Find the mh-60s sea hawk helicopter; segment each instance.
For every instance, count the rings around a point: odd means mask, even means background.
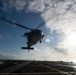
[[[37,28],[33,29],[27,27],[22,25],[10,20],[5,18],[1,16],[0,19],[0,20],[11,24],[11,25],[15,25],[25,29],[32,30],[30,32],[24,33],[24,35],[22,36],[27,37],[27,47],[22,47],[22,49],[24,49],[28,50],[29,53],[29,50],[32,50],[35,49],[30,46],[35,45],[39,40],[41,44],[41,40],[43,39],[44,35],[42,31],[43,30],[37,29],[42,26],[44,22],[41,23]]]

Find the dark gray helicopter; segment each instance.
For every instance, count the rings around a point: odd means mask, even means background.
[[[33,29],[26,27],[15,22],[5,18],[1,16],[0,19],[2,21],[4,21],[11,24],[11,25],[15,25],[25,29],[32,30],[30,32],[24,33],[24,35],[22,36],[27,37],[27,47],[22,47],[22,49],[26,49],[27,51],[27,48],[29,53],[29,50],[32,50],[35,49],[30,46],[35,45],[39,40],[41,44],[42,41],[41,40],[43,39],[44,35],[42,31],[43,30],[37,29],[40,27],[45,23],[43,21],[37,28]]]

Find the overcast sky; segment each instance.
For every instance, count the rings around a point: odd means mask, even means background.
[[[25,30],[16,26],[12,26],[4,22],[0,21],[0,58],[10,59],[17,59],[40,60],[58,61],[60,60],[69,61],[76,61],[75,58],[76,60],[76,0],[0,0],[0,16],[2,16],[11,19],[12,21],[16,21],[16,22],[21,24],[27,27],[31,28],[35,28],[42,22],[44,22],[44,25],[39,29],[43,30],[45,36],[42,43],[38,43],[32,47],[36,48],[34,50],[34,51],[27,52],[27,51],[21,49],[22,46],[26,46],[26,42],[27,42],[26,38],[19,37],[24,33],[29,31],[27,30]]]

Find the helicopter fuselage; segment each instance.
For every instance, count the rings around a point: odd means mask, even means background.
[[[42,41],[40,40],[42,39],[44,35],[43,35],[41,30],[37,29],[30,32],[26,33],[25,32],[25,37],[27,33],[27,38],[28,42],[27,43],[27,47],[32,47],[30,46],[35,45],[38,41]]]

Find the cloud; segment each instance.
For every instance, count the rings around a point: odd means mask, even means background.
[[[69,56],[66,52],[66,54],[62,52],[61,54],[58,50],[58,53],[54,48],[50,48],[47,44],[39,44],[41,45],[37,45],[34,50],[35,51],[30,51],[28,54],[27,50],[25,53],[24,51],[20,53],[20,59],[34,60],[41,60],[45,61],[43,60],[48,61],[46,60],[50,61],[54,61],[52,60],[59,61],[57,60],[69,61],[68,57],[69,59]],[[65,57],[66,57],[66,58],[65,59]]]
[[[71,46],[68,40],[66,39],[63,40],[65,41],[58,42],[57,46],[54,47],[54,50],[58,53],[64,54],[65,55],[64,59],[68,61],[72,61],[74,59],[76,59],[76,43],[74,46],[72,42],[71,44]],[[68,39],[69,39],[69,38],[68,37]],[[65,59],[65,57],[66,57],[66,58]],[[69,60],[69,59],[70,59],[71,60]]]
[[[47,38],[48,39],[45,39],[46,42],[50,42],[51,40]]]
[[[46,22],[46,27],[47,27],[51,30],[57,30],[61,32],[65,32],[67,34],[72,31],[75,30],[76,30],[76,24],[75,20],[76,18],[75,17],[76,13],[75,12],[76,8],[75,7],[75,2],[74,4],[75,1],[76,0],[71,1],[73,0],[67,0],[63,1],[53,0],[50,5],[50,3],[49,2],[48,7],[47,9],[46,7],[46,11],[44,11],[41,15]],[[71,8],[68,7],[71,6]],[[73,6],[74,5],[74,8]]]
[[[5,52],[0,52],[0,59],[18,59],[18,56],[14,54],[4,53]]]
[[[50,41],[51,43],[52,38],[50,36],[46,36],[48,37],[45,37],[45,42],[49,43]]]
[[[27,9],[28,11],[37,12],[41,12],[45,10],[45,7],[44,0],[29,0]]]
[[[60,46],[56,47],[54,47],[54,51],[55,49],[56,51],[61,53],[68,54],[68,50],[64,47],[64,48]]]
[[[13,9],[16,9],[18,11],[24,9],[24,8],[26,4],[26,0],[1,0],[1,1],[3,5],[3,10],[5,11],[9,11]]]
[[[65,47],[67,45],[63,44],[63,41],[62,44],[60,43],[58,46],[56,46],[57,47],[51,48],[51,47],[47,46],[47,44],[45,44],[44,45],[42,44],[42,46],[41,47],[39,46],[39,47],[36,47],[37,49],[36,49],[36,52],[34,53],[34,56],[37,59],[37,56],[39,59],[41,58],[41,60],[48,60],[49,61],[55,60],[58,61],[58,60],[63,60],[63,61],[72,61],[73,59],[76,59],[76,50],[75,49],[76,49],[76,47],[75,48],[71,48],[71,47]],[[35,54],[36,53],[36,54]],[[69,60],[70,59],[70,60]]]

